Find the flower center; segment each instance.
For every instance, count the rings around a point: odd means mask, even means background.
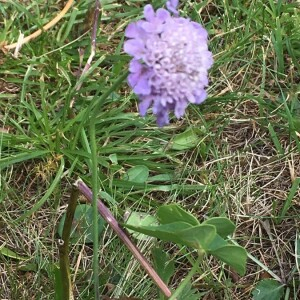
[[[153,69],[153,74],[150,79],[150,83],[154,93],[167,97],[170,103],[171,99],[178,100],[191,97],[189,96],[197,89],[203,88],[206,84],[205,79],[201,82],[201,78],[206,78],[207,71],[203,67],[202,59],[203,55],[203,51],[207,51],[207,46],[201,46],[201,41],[203,38],[199,32],[188,19],[177,18],[170,18],[165,22],[162,33],[153,35],[147,40],[146,45],[148,51],[145,57],[145,63]]]

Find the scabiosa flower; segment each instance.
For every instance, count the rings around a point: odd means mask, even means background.
[[[129,24],[125,31],[125,35],[127,39],[124,44],[124,51],[133,57],[130,63],[129,68],[130,73],[128,79],[129,84],[140,99],[139,108],[141,116],[145,116],[148,108],[153,104],[153,112],[156,116],[158,125],[163,126],[169,123],[169,112],[173,110],[175,115],[178,119],[183,116],[189,103],[199,104],[203,102],[207,96],[205,88],[208,84],[208,70],[212,65],[213,61],[212,57],[212,53],[208,51],[207,40],[208,36],[207,32],[201,25],[186,18],[180,17],[177,10],[178,0],[171,0],[166,2],[168,10],[160,8],[155,12],[151,4],[144,7],[144,15],[145,19]]]

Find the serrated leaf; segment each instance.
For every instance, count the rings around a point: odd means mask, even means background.
[[[184,150],[189,149],[196,146],[199,142],[199,137],[193,129],[189,129],[184,132],[176,135],[171,142],[171,148],[175,150]]]
[[[246,267],[247,253],[245,249],[243,247],[234,245],[226,245],[213,250],[209,250],[208,252],[219,259],[235,269],[240,275],[244,275],[246,271]]]
[[[266,279],[261,281],[256,285],[256,286],[252,293],[253,296],[253,300],[280,300],[282,297],[284,293],[284,285],[273,279]]]
[[[148,167],[142,165],[138,165],[138,166],[133,167],[127,171],[126,175],[124,177],[125,180],[136,183],[145,183],[147,180],[149,176],[149,171]]]
[[[80,241],[87,243],[93,243],[93,210],[91,206],[87,204],[77,205],[75,212],[74,217],[72,224],[72,230],[70,238],[70,243],[74,244]],[[61,219],[59,223],[58,230],[60,237],[62,237],[63,228],[66,216],[66,214],[64,214]],[[99,214],[98,219],[99,237],[102,232],[104,228],[105,223],[102,217],[101,218]]]
[[[142,226],[157,225],[157,220],[155,217],[145,213],[139,212],[131,212],[126,222],[126,224],[136,226]],[[136,238],[139,240],[146,240],[150,237],[144,234],[138,233],[134,231],[129,229],[128,231]]]
[[[234,223],[227,218],[223,217],[214,217],[216,218],[211,218],[203,222],[202,224],[207,224],[214,225],[216,228],[218,235],[225,238],[229,235],[230,235],[234,232],[236,227]]]
[[[159,207],[157,213],[158,218],[161,224],[164,224],[176,222],[184,222],[194,226],[200,225],[199,221],[191,214],[183,209],[179,206],[176,204],[171,204],[167,205],[164,205]]]

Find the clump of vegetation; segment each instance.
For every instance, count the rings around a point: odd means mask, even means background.
[[[138,99],[126,82],[130,57],[123,51],[126,26],[141,19],[147,1],[93,1],[66,1],[58,6],[56,1],[2,1],[0,8],[0,229],[0,297],[6,299],[99,299],[204,299],[299,299],[299,212],[300,156],[299,47],[300,29],[299,2],[279,1],[184,1],[176,8],[177,1],[167,1],[172,13],[203,25],[208,33],[209,50],[213,53],[214,63],[209,71],[207,98],[201,105],[184,105],[185,115],[178,120],[170,114],[170,123],[157,111],[144,117],[139,116]],[[150,1],[155,10],[165,6],[165,1]],[[167,112],[175,110],[176,106],[169,105]],[[157,90],[153,87],[151,93],[157,95]]]

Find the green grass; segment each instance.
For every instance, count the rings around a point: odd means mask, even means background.
[[[268,268],[287,284],[286,299],[297,299],[299,280],[295,257],[295,246],[299,224],[300,130],[299,74],[300,70],[300,26],[299,3],[292,1],[182,1],[180,8],[182,14],[205,25],[210,35],[210,49],[214,53],[215,63],[210,72],[209,97],[202,106],[189,106],[184,120],[172,120],[171,125],[163,129],[157,128],[152,114],[142,119],[138,114],[136,97],[129,89],[125,81],[109,92],[120,76],[126,72],[129,59],[122,51],[125,27],[132,20],[140,18],[145,1],[103,1],[102,19],[97,39],[97,52],[90,70],[83,78],[80,92],[76,91],[80,61],[78,49],[84,49],[83,65],[89,56],[90,40],[86,17],[91,1],[79,1],[56,26],[22,47],[17,59],[10,53],[0,53],[0,244],[20,255],[29,258],[24,262],[0,252],[0,299],[54,299],[58,263],[57,226],[62,215],[65,211],[72,183],[80,176],[91,188],[93,175],[109,207],[121,222],[126,210],[154,213],[161,203],[177,202],[202,220],[206,217],[227,216],[238,225],[235,239],[255,258],[248,260],[246,276],[236,278],[226,267],[211,259],[205,260],[197,270],[206,276],[193,276],[192,286],[208,298],[221,299],[250,299],[253,288],[266,274],[263,266]],[[111,230],[107,227],[99,244],[99,272],[100,294],[113,297],[125,296],[151,300],[159,298],[157,289]],[[57,1],[29,1],[0,1],[0,42],[16,42],[21,31],[26,36],[53,18],[58,11]],[[94,299],[92,272],[92,246],[79,243],[71,248],[71,270],[76,299]],[[150,251],[155,244],[163,246],[175,263],[176,271],[169,286],[176,289],[192,267],[190,249],[179,249],[171,244],[150,240],[138,242],[142,252],[151,258]],[[197,141],[190,148],[181,150],[173,146],[178,135],[191,128],[197,133]],[[131,184],[126,178],[126,174],[133,166],[146,166],[149,170],[148,182]],[[68,107],[72,99],[76,99],[73,118],[69,118]],[[95,134],[91,139],[90,118],[93,114]],[[265,226],[269,226],[273,242],[265,230]],[[153,1],[156,8],[165,1]]]

